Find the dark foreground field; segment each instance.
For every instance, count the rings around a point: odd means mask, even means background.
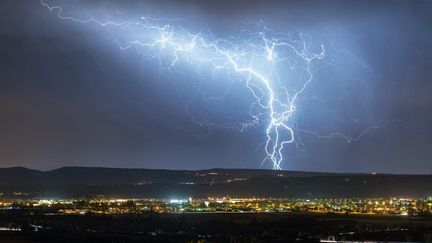
[[[284,214],[280,213],[248,214],[221,213],[205,214],[150,214],[122,216],[100,216],[84,215],[80,216],[32,215],[17,211],[15,212],[2,212],[0,216],[0,242],[294,242],[318,242],[325,239],[329,239],[353,241],[389,241],[412,242],[432,242],[432,218],[392,216],[333,215],[327,214]],[[11,231],[11,229],[20,227],[22,231]]]

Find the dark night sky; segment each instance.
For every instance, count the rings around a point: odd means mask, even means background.
[[[157,64],[129,51],[121,51],[112,43],[98,26],[82,24],[60,19],[36,1],[2,0],[0,7],[0,167],[21,166],[42,169],[49,169],[65,166],[95,166],[180,169],[225,168],[260,168],[264,153],[258,146],[263,139],[260,129],[251,129],[243,133],[235,129],[213,128],[207,137],[200,139],[195,136],[203,131],[184,112],[185,100],[175,83],[177,74],[159,74]],[[324,36],[334,49],[348,50],[358,58],[358,65],[365,63],[370,66],[371,74],[360,77],[371,87],[367,97],[361,98],[374,124],[397,120],[386,127],[367,132],[359,141],[348,143],[339,138],[319,139],[306,134],[299,134],[304,145],[288,151],[282,168],[291,170],[358,172],[432,173],[432,1],[322,1],[318,2],[286,1],[222,1],[173,1],[156,1],[145,4],[123,1],[120,7],[124,10],[132,9],[166,17],[197,17],[218,34],[227,35],[238,31],[237,26],[247,20],[256,21],[263,20],[266,25],[279,31],[303,31]],[[345,82],[354,84],[359,76],[355,73],[345,76]],[[319,120],[318,114],[305,112],[302,117]],[[355,109],[355,102],[347,101],[345,110]],[[332,80],[328,73],[317,80]],[[264,164],[262,168],[271,168],[270,164]]]

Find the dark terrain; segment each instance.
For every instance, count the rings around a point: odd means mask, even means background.
[[[19,211],[1,212],[0,219],[0,225],[21,225],[23,231],[17,232],[0,232],[0,242],[239,242],[318,242],[323,239],[331,239],[351,241],[371,241],[432,242],[432,218],[387,216],[376,216],[330,215],[268,213],[264,214],[152,214],[113,216],[78,215],[72,216],[57,216],[33,214],[29,215]],[[39,227],[35,232],[35,227]]]
[[[103,196],[101,197],[132,198],[156,198],[189,197],[200,198],[228,196],[233,197],[262,197],[295,198],[372,198],[407,197],[422,198],[432,196],[432,175],[361,174],[349,174],[285,171],[242,169],[217,169],[192,171],[180,170],[127,169],[109,168],[66,167],[50,171],[33,170],[20,167],[0,169],[0,191],[3,198],[30,197],[28,198],[41,197],[72,198]]]

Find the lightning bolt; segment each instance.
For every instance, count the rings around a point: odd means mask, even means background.
[[[41,0],[42,5],[62,19],[84,24],[95,24],[102,27],[114,27],[120,34],[114,41],[123,50],[134,48],[140,53],[158,61],[160,66],[169,69],[174,68],[179,62],[188,63],[192,66],[204,66],[209,68],[215,73],[226,72],[227,78],[234,82],[240,78],[255,100],[249,110],[250,119],[241,124],[241,131],[260,124],[264,126],[265,139],[263,143],[265,154],[263,162],[270,161],[274,169],[279,170],[284,159],[284,148],[289,144],[295,143],[295,131],[310,134],[320,138],[342,137],[348,142],[356,141],[365,133],[379,126],[367,127],[356,137],[352,138],[336,131],[328,135],[321,135],[316,132],[300,129],[296,129],[294,118],[298,99],[305,91],[314,79],[314,63],[323,59],[327,53],[323,43],[314,52],[310,51],[306,35],[302,33],[295,37],[287,33],[276,32],[270,29],[262,22],[255,23],[258,30],[245,29],[240,31],[239,35],[222,38],[217,38],[208,28],[198,32],[192,32],[178,24],[176,19],[155,18],[144,16],[132,21],[126,20],[119,21],[98,19],[86,14],[81,14],[77,17],[68,16],[61,6],[53,6]],[[298,78],[286,78],[281,74],[281,70],[288,70],[298,74]],[[198,124],[215,125],[210,123],[197,120],[188,109],[188,103],[185,110]],[[207,97],[203,94],[204,98],[212,99]]]

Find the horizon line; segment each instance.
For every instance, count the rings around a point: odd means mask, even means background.
[[[283,169],[281,170],[277,170],[262,168],[224,168],[218,167],[199,169],[178,169],[156,168],[149,168],[127,167],[118,167],[96,166],[62,166],[50,169],[43,169],[31,168],[24,166],[10,166],[6,167],[0,167],[0,170],[7,169],[21,168],[24,169],[37,171],[42,172],[49,172],[62,169],[69,168],[76,168],[99,169],[113,169],[136,170],[152,170],[175,171],[197,171],[220,170],[243,170],[266,171],[272,171],[276,173],[279,172],[298,172],[309,173],[332,174],[352,174],[375,175],[432,175],[432,173],[408,173],[386,172],[381,172],[377,171],[371,172],[346,172],[324,171],[298,170],[287,170]]]

